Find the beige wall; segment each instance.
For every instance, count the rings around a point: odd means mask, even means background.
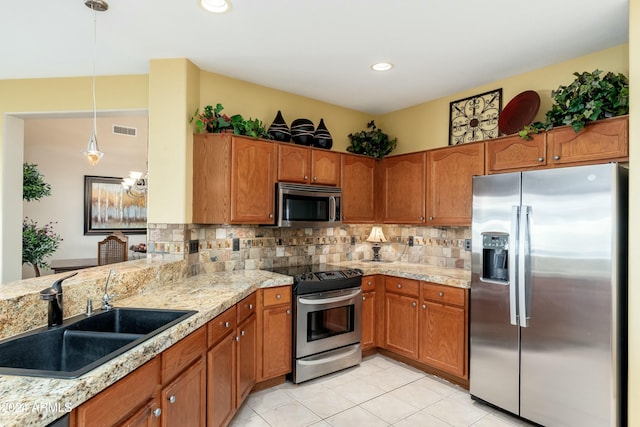
[[[526,90],[535,90],[540,95],[541,105],[535,120],[544,121],[546,111],[550,110],[552,104],[551,91],[574,80],[573,72],[592,71],[596,69],[629,75],[629,45],[623,44],[612,48],[502,80],[491,83],[381,116],[377,124],[390,136],[398,138],[398,147],[395,153],[405,153],[440,147],[448,145],[449,102],[499,88],[503,88],[503,108],[516,95]]]

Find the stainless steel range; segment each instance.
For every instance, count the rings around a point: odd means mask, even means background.
[[[287,273],[281,270],[277,272],[292,275],[294,279],[293,294],[295,300],[293,326],[293,364],[292,379],[295,384],[359,364],[362,358],[361,353],[362,298],[361,285],[362,271],[357,269],[344,269],[329,265],[312,265],[289,268]]]

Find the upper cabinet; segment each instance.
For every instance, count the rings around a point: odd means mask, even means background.
[[[486,170],[488,174],[544,168],[562,167],[618,161],[623,162],[628,161],[628,116],[622,116],[588,123],[582,131],[576,133],[573,128],[568,126],[551,129],[550,131],[532,135],[532,140],[527,141],[516,135],[486,141]]]
[[[472,176],[484,175],[484,143],[472,143],[451,147],[427,151],[427,225],[446,226],[471,225],[472,205]]]
[[[395,156],[384,158],[381,163],[382,203],[383,223],[414,224],[421,224],[425,222],[425,183],[426,151],[415,153]]]
[[[342,207],[342,219],[343,223],[374,223],[376,218],[375,211],[375,183],[376,159],[360,155],[348,154],[341,154],[341,169],[343,198]]]
[[[279,143],[278,148],[278,181],[306,184],[312,184],[332,186],[336,186],[340,185],[340,153],[291,144]]]
[[[227,133],[219,134],[194,134],[193,167],[193,222],[207,224],[274,224],[274,193],[277,165],[277,146],[273,142],[238,136]]]

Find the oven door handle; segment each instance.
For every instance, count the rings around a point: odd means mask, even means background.
[[[346,301],[351,299],[361,293],[361,289],[356,289],[358,290],[353,291],[348,294],[343,295],[336,297],[312,299],[306,298],[298,297],[298,301],[300,304],[309,305],[328,304],[338,302]]]

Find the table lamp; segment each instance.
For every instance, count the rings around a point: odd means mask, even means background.
[[[380,257],[379,252],[381,248],[380,243],[383,242],[387,242],[387,241],[380,226],[373,226],[370,234],[366,240],[369,242],[373,242],[374,244],[372,248],[374,253],[373,261],[380,262]]]

